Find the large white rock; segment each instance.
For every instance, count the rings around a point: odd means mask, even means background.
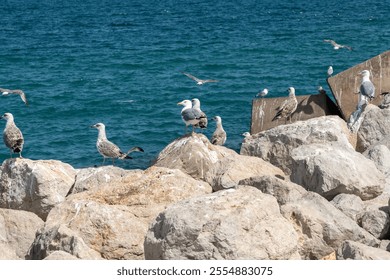
[[[33,213],[21,210],[5,209],[0,209],[0,259],[28,259],[28,251],[35,237],[35,234],[40,227],[44,224],[43,220]]]
[[[41,218],[45,220],[50,210],[56,205],[64,201],[65,197],[75,181],[76,171],[68,164],[53,160],[35,160],[16,158],[6,160],[2,163],[0,182],[0,207],[13,209],[30,211],[36,214]]]
[[[336,256],[338,260],[390,260],[390,252],[377,248],[365,245],[358,242],[355,242],[348,240],[343,243],[337,251],[337,255]]]
[[[359,153],[350,148],[338,145],[320,144],[313,144],[309,145],[304,145],[293,150],[291,154],[292,160],[292,173],[290,177],[291,181],[303,186],[308,190],[316,192],[330,200],[341,193],[358,195],[362,200],[372,199],[382,194],[385,182],[385,177],[376,167],[374,163]]]
[[[130,172],[123,172],[124,176],[120,179],[111,180],[111,184],[107,184],[105,180],[101,181],[102,174],[108,174],[111,178],[116,172],[110,173],[111,167],[106,167],[96,173],[92,170],[84,170],[97,178],[89,177],[88,182],[96,182],[96,185],[85,184],[89,189],[69,196],[66,201],[58,205],[49,213],[45,225],[35,239],[31,252],[31,259],[44,259],[55,251],[63,251],[81,259],[144,259],[143,241],[149,225],[159,213],[172,203],[195,196],[211,193],[211,186],[202,181],[198,181],[181,171],[158,167],[152,167],[144,171]]]
[[[240,180],[253,176],[270,175],[276,175],[282,177],[286,176],[282,170],[259,158],[239,155],[234,151],[225,147],[211,144],[204,134],[191,134],[180,138],[169,144],[158,156],[155,165],[173,169],[179,169],[196,179],[200,179],[210,184],[214,191],[228,188],[235,187]]]
[[[259,133],[246,138],[241,147],[240,154],[259,157],[271,163],[280,168],[287,174],[291,174],[291,169],[292,161],[291,154],[294,149],[301,146],[316,143],[340,145],[341,146],[351,148],[353,147],[350,142],[354,143],[353,136],[349,131],[345,122],[337,116],[324,116],[303,121],[299,121],[292,124],[279,126]]]
[[[298,237],[291,224],[281,216],[276,199],[269,195],[264,194],[255,188],[247,186],[240,187],[221,191],[179,202],[170,206],[157,217],[150,227],[145,238],[145,259],[299,259],[298,248]]]

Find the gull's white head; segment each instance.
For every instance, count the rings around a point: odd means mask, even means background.
[[[214,119],[213,120],[217,122],[217,123],[221,123],[222,121],[221,117],[220,116],[216,116],[212,118]]]
[[[196,98],[195,98],[193,99],[192,100],[192,107],[196,109],[200,109],[200,100]]]
[[[244,132],[242,135],[242,136],[247,137],[251,136],[250,135],[250,133],[248,132]]]
[[[91,128],[95,128],[99,130],[104,130],[105,129],[105,125],[102,123],[97,123],[93,125],[92,124]]]
[[[359,73],[359,74],[364,77],[369,77],[370,76],[370,72],[368,70],[364,70]]]
[[[289,87],[288,89],[289,95],[295,95],[295,88],[293,87]]]
[[[181,105],[185,107],[186,108],[191,108],[192,106],[192,104],[190,100],[184,100],[178,103],[177,104],[177,105]]]
[[[0,117],[2,118],[0,119],[4,119],[8,121],[9,120],[13,120],[14,118],[12,114],[13,113],[4,113],[4,115]]]

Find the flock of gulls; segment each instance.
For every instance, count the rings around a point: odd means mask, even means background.
[[[129,155],[133,152],[145,152],[142,148],[137,146],[133,147],[125,153],[115,144],[107,139],[104,123],[97,123],[90,127],[98,129],[98,135],[96,145],[98,151],[103,157],[103,161],[102,165],[104,165],[106,158],[111,158],[113,166],[115,159],[132,159]],[[197,129],[206,129],[208,125],[207,115],[201,109],[200,99],[194,98],[190,100],[186,99],[177,104],[183,106],[181,113],[181,117],[185,125],[185,132],[187,134],[188,126],[192,125],[192,133]],[[6,146],[10,151],[11,159],[14,152],[18,154],[21,159],[24,142],[24,138],[22,133],[15,123],[12,113],[5,113],[0,119],[6,120],[6,124],[3,133],[3,140]],[[356,114],[360,114],[365,105],[375,97],[375,87],[369,78],[371,73],[367,70],[364,70],[360,73],[362,77],[362,82],[360,86],[360,95]],[[291,120],[291,115],[296,111],[298,104],[295,94],[295,87],[288,87],[288,97],[279,107],[275,108],[276,113],[272,120],[273,121],[283,118]],[[215,145],[224,145],[228,136],[222,125],[222,119],[219,115],[212,118],[216,123],[216,128],[211,137],[210,142]],[[0,88],[1,95],[11,95],[9,94],[19,95],[23,102],[28,106],[28,102],[24,92],[18,89],[14,90]],[[201,86],[207,83],[212,83],[219,82],[219,80],[209,79],[200,79],[186,72],[180,72],[195,81],[197,85]],[[334,40],[326,39],[323,41],[331,44],[335,50],[342,49],[353,50],[349,46],[338,44]],[[263,98],[267,96],[269,92],[266,87],[255,96]],[[327,73],[328,77],[332,76],[333,72],[333,67],[329,66]],[[320,86],[317,90],[321,93],[325,93],[324,89]],[[243,136],[248,137],[250,132],[245,132]]]

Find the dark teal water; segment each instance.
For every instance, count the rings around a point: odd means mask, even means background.
[[[80,168],[102,163],[95,146],[98,131],[88,127],[98,121],[106,124],[108,138],[125,150],[136,145],[143,147],[146,152],[134,154],[134,160],[119,162],[119,166],[126,168],[146,168],[165,146],[184,133],[184,125],[180,116],[181,107],[175,105],[184,99],[199,98],[208,117],[220,115],[228,135],[227,146],[238,151],[242,138],[242,133],[250,129],[251,103],[256,93],[264,87],[270,88],[270,96],[282,96],[290,85],[295,87],[297,95],[316,93],[318,85],[326,86],[326,69],[332,64],[336,73],[388,50],[390,45],[389,1],[293,1],[204,1],[149,1],[145,0],[125,1],[114,0],[104,1],[83,0],[53,1],[31,0],[0,0],[2,15],[0,26],[0,87],[24,89],[31,104],[26,108],[18,96],[0,96],[0,112],[12,112],[25,137],[24,157],[35,159],[58,159]],[[202,78],[214,78],[222,81],[200,87],[179,72],[186,71]],[[342,50],[336,51],[322,40],[328,38],[353,47],[353,51]],[[9,150],[0,142],[0,161],[9,158]],[[211,121],[205,134],[210,137],[216,125]]]

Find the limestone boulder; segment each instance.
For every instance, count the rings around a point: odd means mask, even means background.
[[[35,160],[16,158],[5,160],[2,165],[0,180],[0,207],[5,208],[29,211],[34,213],[44,220],[45,220],[50,210],[56,205],[64,201],[65,197],[75,181],[76,171],[68,164],[53,160]]]
[[[365,245],[358,242],[348,240],[343,243],[337,251],[336,256],[337,260],[390,260],[390,252],[377,248]]]
[[[390,109],[390,94],[385,94],[384,96],[383,94],[383,99],[381,103],[378,107],[382,109]]]
[[[390,109],[381,109],[375,106],[367,112],[363,121],[362,122],[357,134],[357,149],[359,152],[363,152],[370,146],[375,143],[380,141],[386,137],[390,137]]]
[[[234,151],[225,147],[211,144],[204,134],[191,134],[180,138],[169,144],[164,150],[160,152],[154,166],[159,166],[174,169],[179,169],[196,179],[202,180],[210,184],[215,191],[228,188],[235,187],[240,180],[253,176],[270,175],[276,175],[281,177],[285,177],[283,171],[269,163],[259,158],[239,155]]]
[[[0,259],[6,260],[21,259],[28,259],[28,251],[35,237],[35,234],[40,227],[44,224],[43,220],[33,213],[21,210],[5,209],[0,209]]]
[[[220,191],[210,194],[182,201],[170,206],[157,217],[151,225],[145,238],[145,259],[151,259],[259,259],[299,259],[298,248],[298,237],[291,224],[281,216],[277,202],[275,198],[249,186],[238,186],[240,187]]]
[[[379,170],[388,178],[390,178],[390,134],[389,136],[385,138],[381,141],[376,144],[374,144],[367,149],[363,154],[364,155],[369,159],[373,161],[378,169]]]
[[[240,154],[259,157],[282,169],[286,174],[290,175],[291,171],[292,161],[291,154],[294,149],[303,145],[307,145],[317,143],[338,145],[345,147],[352,148],[351,143],[354,143],[353,136],[350,132],[345,122],[337,116],[324,116],[303,121],[299,121],[292,124],[278,126],[274,128],[264,131],[246,138],[241,147]]]
[[[385,182],[385,176],[378,170],[373,162],[351,148],[343,147],[339,145],[317,144],[312,144],[299,147],[293,150],[291,154],[292,160],[292,173],[290,177],[291,181],[303,186],[308,190],[318,193],[330,200],[340,193],[358,195],[363,200],[372,199],[382,194]]]
[[[66,252],[62,251],[55,251],[52,253],[43,260],[77,260],[78,258]]]
[[[144,259],[143,241],[149,225],[168,205],[188,198],[213,192],[211,186],[202,181],[198,181],[179,170],[156,167],[152,167],[144,171],[124,173],[122,179],[110,184],[95,178],[89,180],[102,183],[96,185],[85,191],[68,196],[66,201],[58,205],[49,213],[45,225],[35,239],[30,255],[34,259],[44,259],[55,251],[63,251],[81,259]],[[99,171],[98,177],[105,172],[110,175],[108,166],[105,171]]]
[[[289,220],[294,227],[299,236],[300,243],[299,252],[303,259],[320,259],[338,249],[344,240],[351,240],[360,242],[370,246],[378,246],[379,240],[357,225],[357,223],[348,217],[335,207],[328,201],[324,198],[316,193],[308,192],[296,201],[289,202],[281,206],[281,212],[285,218]]]
[[[382,239],[389,236],[390,219],[389,214],[384,211],[378,210],[368,210],[370,211],[365,211],[359,218],[359,220],[361,227],[368,231],[370,233],[375,237],[379,239]]]
[[[361,213],[365,212],[365,207],[364,203],[361,198],[355,195],[351,194],[340,194],[333,198],[331,202],[334,206],[350,218],[356,222],[358,222]]]

